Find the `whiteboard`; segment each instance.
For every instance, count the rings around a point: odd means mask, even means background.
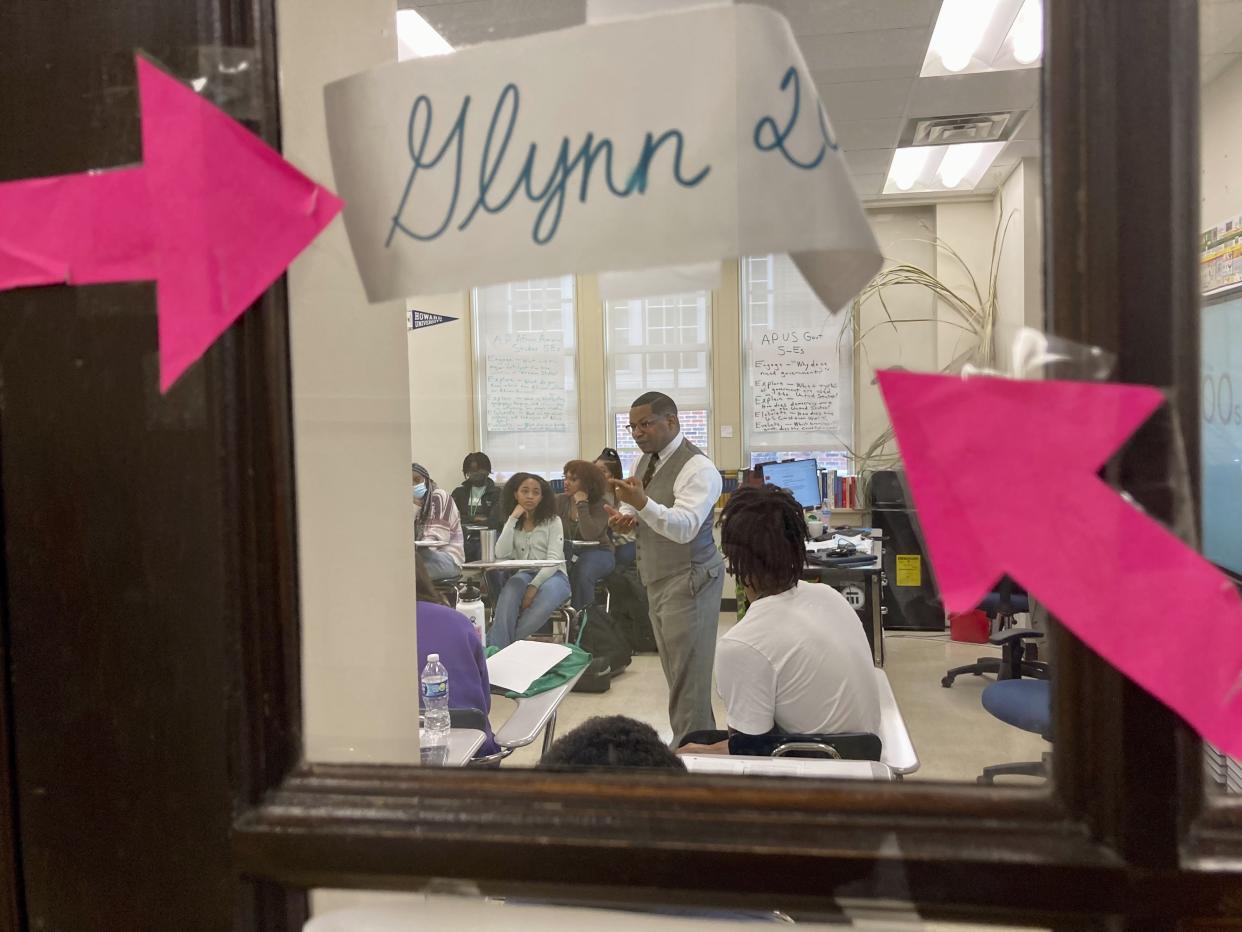
[[[789,256],[776,254],[768,259],[743,259],[747,272],[743,277],[743,297],[747,310],[744,336],[747,374],[747,446],[752,450],[844,450],[852,443],[853,413],[853,350],[849,313],[830,314],[814,294]],[[749,273],[755,261],[768,270],[766,280]]]
[[[544,333],[495,334],[485,341],[487,408],[487,429],[491,432],[518,431],[541,431],[564,432],[567,428],[563,339],[560,334]]]
[[[831,333],[795,327],[760,331],[752,335],[751,362],[752,431],[764,434],[794,432],[839,434],[841,425],[841,401],[840,368],[837,363],[836,328]]]

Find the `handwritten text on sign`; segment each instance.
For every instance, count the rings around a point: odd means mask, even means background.
[[[765,331],[752,339],[751,374],[753,431],[767,433],[785,431],[836,433],[840,428],[840,387],[835,340],[832,336],[805,330]]]
[[[487,429],[492,432],[537,430],[563,433],[567,428],[565,393],[565,361],[562,338],[554,334],[511,334],[493,336],[486,343]]]
[[[756,6],[706,8],[479,45],[453,54],[388,66],[329,85],[325,94],[334,171],[344,198],[350,242],[371,301],[572,272],[646,268],[773,252],[791,252],[817,269],[807,276],[828,307],[842,307],[880,266],[879,252],[845,170],[839,148],[788,26],[781,16]]]

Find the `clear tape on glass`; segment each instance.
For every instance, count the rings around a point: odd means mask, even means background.
[[[264,69],[262,60],[254,48],[211,45],[198,46],[180,46],[147,50],[151,59],[158,61],[165,70],[187,84],[198,94],[237,120],[255,124],[262,120],[264,109],[263,79]],[[132,52],[125,51],[106,56],[103,62],[103,108],[98,119],[108,122],[120,118],[136,121],[138,93]]]

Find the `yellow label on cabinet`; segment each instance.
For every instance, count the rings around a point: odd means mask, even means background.
[[[896,559],[896,586],[903,586],[917,587],[921,585],[921,557],[917,554],[897,554]]]

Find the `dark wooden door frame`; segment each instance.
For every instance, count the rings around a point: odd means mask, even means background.
[[[1202,871],[1192,839],[1214,824],[1217,840],[1231,836],[1219,812],[1201,807],[1198,741],[1180,720],[1059,627],[1053,644],[1057,669],[1055,780],[1050,793],[913,784],[805,788],[773,781],[427,772],[412,768],[301,764],[270,786],[261,804],[239,815],[234,831],[238,862],[250,873],[294,886],[412,887],[432,876],[474,881],[489,889],[631,902],[636,886],[658,899],[821,909],[846,896],[910,899],[936,914],[1014,911],[1035,919],[1113,916],[1162,925],[1176,917],[1242,915],[1239,872]],[[1177,389],[1172,409],[1135,440],[1116,468],[1122,483],[1156,516],[1172,524],[1187,506],[1168,481],[1178,427],[1193,476],[1197,476],[1197,8],[1191,0],[1049,0],[1044,78],[1044,150],[1047,307],[1052,332],[1118,353],[1117,379]]]
[[[805,786],[767,780],[426,771],[400,766],[332,766],[301,762],[300,664],[287,296],[278,285],[209,352],[202,365],[203,409],[215,432],[222,540],[214,542],[231,584],[221,608],[229,678],[217,685],[228,706],[235,913],[239,929],[298,929],[310,887],[414,888],[435,877],[475,883],[485,890],[629,903],[637,898],[828,911],[846,897],[913,901],[930,915],[1022,918],[1068,926],[1100,922],[1160,929],[1181,917],[1242,917],[1242,809],[1204,805],[1198,766],[1199,743],[1184,725],[1064,631],[1056,630],[1055,779],[1050,792],[926,784]],[[1197,189],[1197,30],[1193,0],[1047,0],[1044,120],[1046,298],[1053,332],[1119,352],[1119,378],[1177,388],[1175,409],[1136,439],[1115,474],[1158,518],[1176,518],[1179,501],[1166,480],[1177,426],[1195,476],[1197,301],[1194,287]],[[134,0],[96,29],[100,39],[122,46],[140,33],[172,45],[233,45],[253,48],[264,77],[258,131],[273,144],[280,140],[274,0],[196,0],[174,7],[166,28],[140,28],[166,12],[157,0]],[[0,909],[24,915],[20,844],[6,863],[0,845]],[[20,759],[4,769],[11,786],[0,788],[0,818],[21,816],[2,804],[23,766]],[[26,714],[5,692],[1,727]],[[150,294],[137,291],[130,301],[149,313]],[[185,735],[185,749],[203,749],[197,735]],[[21,839],[19,825],[8,822],[8,839]]]

